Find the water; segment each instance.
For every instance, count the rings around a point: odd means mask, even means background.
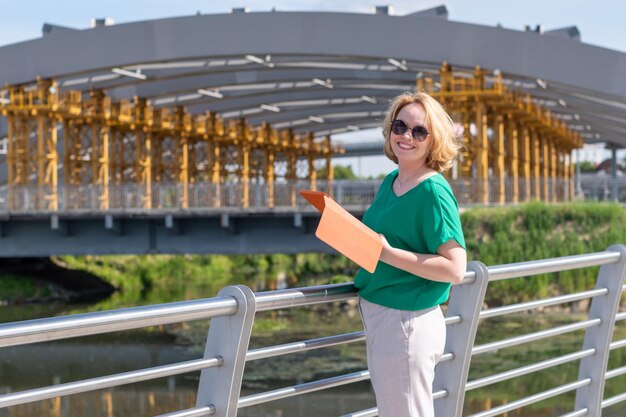
[[[208,324],[207,320],[190,323],[106,334],[2,349],[0,359],[0,392],[16,391],[200,358]],[[0,417],[153,416],[194,406],[199,372],[39,402],[0,410]],[[243,395],[290,386],[298,383],[366,369],[364,343],[349,345],[251,362],[246,365]],[[354,308],[344,305],[318,306],[258,314],[251,342],[251,348],[361,330],[360,320]],[[373,407],[374,401],[368,381],[242,409],[238,415],[245,417],[305,417],[336,416]],[[576,380],[577,362],[468,392],[463,415],[467,415]],[[475,357],[470,370],[469,380],[515,368],[550,357],[558,356],[580,349],[583,331]],[[582,317],[562,314],[522,315],[495,318],[480,323],[477,344],[531,332],[580,319]],[[87,311],[111,305],[116,300],[107,300],[105,304],[81,306],[49,305],[5,307],[0,308],[1,321],[10,321]],[[512,412],[507,416],[532,417],[559,416],[573,410],[573,392]],[[620,377],[608,380],[605,398],[626,391],[626,378]],[[603,417],[626,416],[626,404],[622,403],[604,410]],[[625,366],[626,356],[618,350],[612,353],[610,368]],[[618,323],[615,339],[626,338],[626,327]]]

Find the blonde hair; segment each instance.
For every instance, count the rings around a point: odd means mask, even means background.
[[[426,165],[430,168],[438,172],[443,172],[450,168],[454,159],[458,154],[460,146],[454,133],[454,122],[439,102],[426,93],[420,92],[417,93],[404,93],[392,100],[383,123],[384,145],[384,153],[391,160],[397,164],[398,160],[392,150],[390,142],[391,124],[396,118],[401,109],[408,104],[416,103],[422,105],[426,111],[425,126],[433,140],[426,159]]]

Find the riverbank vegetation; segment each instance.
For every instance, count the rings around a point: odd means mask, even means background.
[[[98,277],[119,290],[115,297],[98,308],[109,308],[214,296],[223,286],[231,284],[245,284],[258,291],[280,288],[350,281],[356,271],[356,266],[342,256],[325,254],[303,254],[289,255],[276,254],[272,255],[152,255],[130,256],[66,256],[53,258],[53,262],[62,268],[83,271]],[[626,242],[626,210],[617,205],[580,203],[576,204],[548,205],[541,203],[531,203],[517,207],[495,208],[472,208],[463,213],[462,220],[470,260],[479,260],[488,265],[517,262],[600,251],[615,243]],[[590,288],[594,285],[597,267],[523,279],[491,282],[486,301],[487,305],[497,305]],[[14,270],[11,275],[0,276],[0,301],[33,300],[40,291],[35,291],[33,281],[16,279]]]

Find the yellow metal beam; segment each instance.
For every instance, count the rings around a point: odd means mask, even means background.
[[[475,119],[477,134],[476,153],[477,181],[478,187],[476,196],[478,203],[485,204],[489,204],[489,198],[488,175],[489,171],[488,160],[489,143],[488,136],[488,119],[486,105],[482,102],[478,102],[476,105],[476,112]]]
[[[533,154],[532,158],[534,183],[533,190],[533,198],[537,200],[541,200],[541,164],[540,166],[541,158],[541,141],[539,136],[535,129],[532,129],[531,132],[532,150]]]
[[[522,136],[520,144],[521,164],[520,164],[523,181],[523,193],[522,195],[523,201],[530,201],[532,197],[531,184],[531,173],[532,161],[530,132],[527,127],[522,127]]]
[[[549,202],[551,198],[550,195],[550,151],[549,140],[544,134],[540,134],[541,152],[541,156],[542,180],[542,197],[544,202]]]
[[[506,118],[505,128],[506,146],[506,159],[508,186],[510,189],[510,201],[515,204],[519,202],[519,143],[517,126],[511,114],[508,114]]]
[[[333,188],[334,174],[332,162],[332,153],[333,155],[331,139],[329,135],[324,137],[323,148],[323,152],[325,156],[327,180],[327,189],[326,191],[328,195],[333,196],[334,194]]]
[[[314,136],[312,132],[308,132],[306,136],[307,149],[308,167],[308,179],[310,183],[310,190],[317,190],[317,173],[315,167],[316,154],[315,151]]]
[[[497,184],[496,186],[498,203],[503,206],[506,201],[505,178],[505,169],[504,162],[505,152],[504,141],[505,137],[504,126],[504,117],[500,114],[496,114],[494,120],[494,127],[493,127],[495,147],[495,166],[492,168],[497,178]]]

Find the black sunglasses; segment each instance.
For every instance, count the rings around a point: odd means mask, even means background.
[[[399,135],[403,135],[410,129],[412,138],[417,141],[421,142],[425,140],[429,134],[428,130],[423,126],[416,126],[411,128],[402,120],[396,119],[391,124],[391,130],[394,134]]]

